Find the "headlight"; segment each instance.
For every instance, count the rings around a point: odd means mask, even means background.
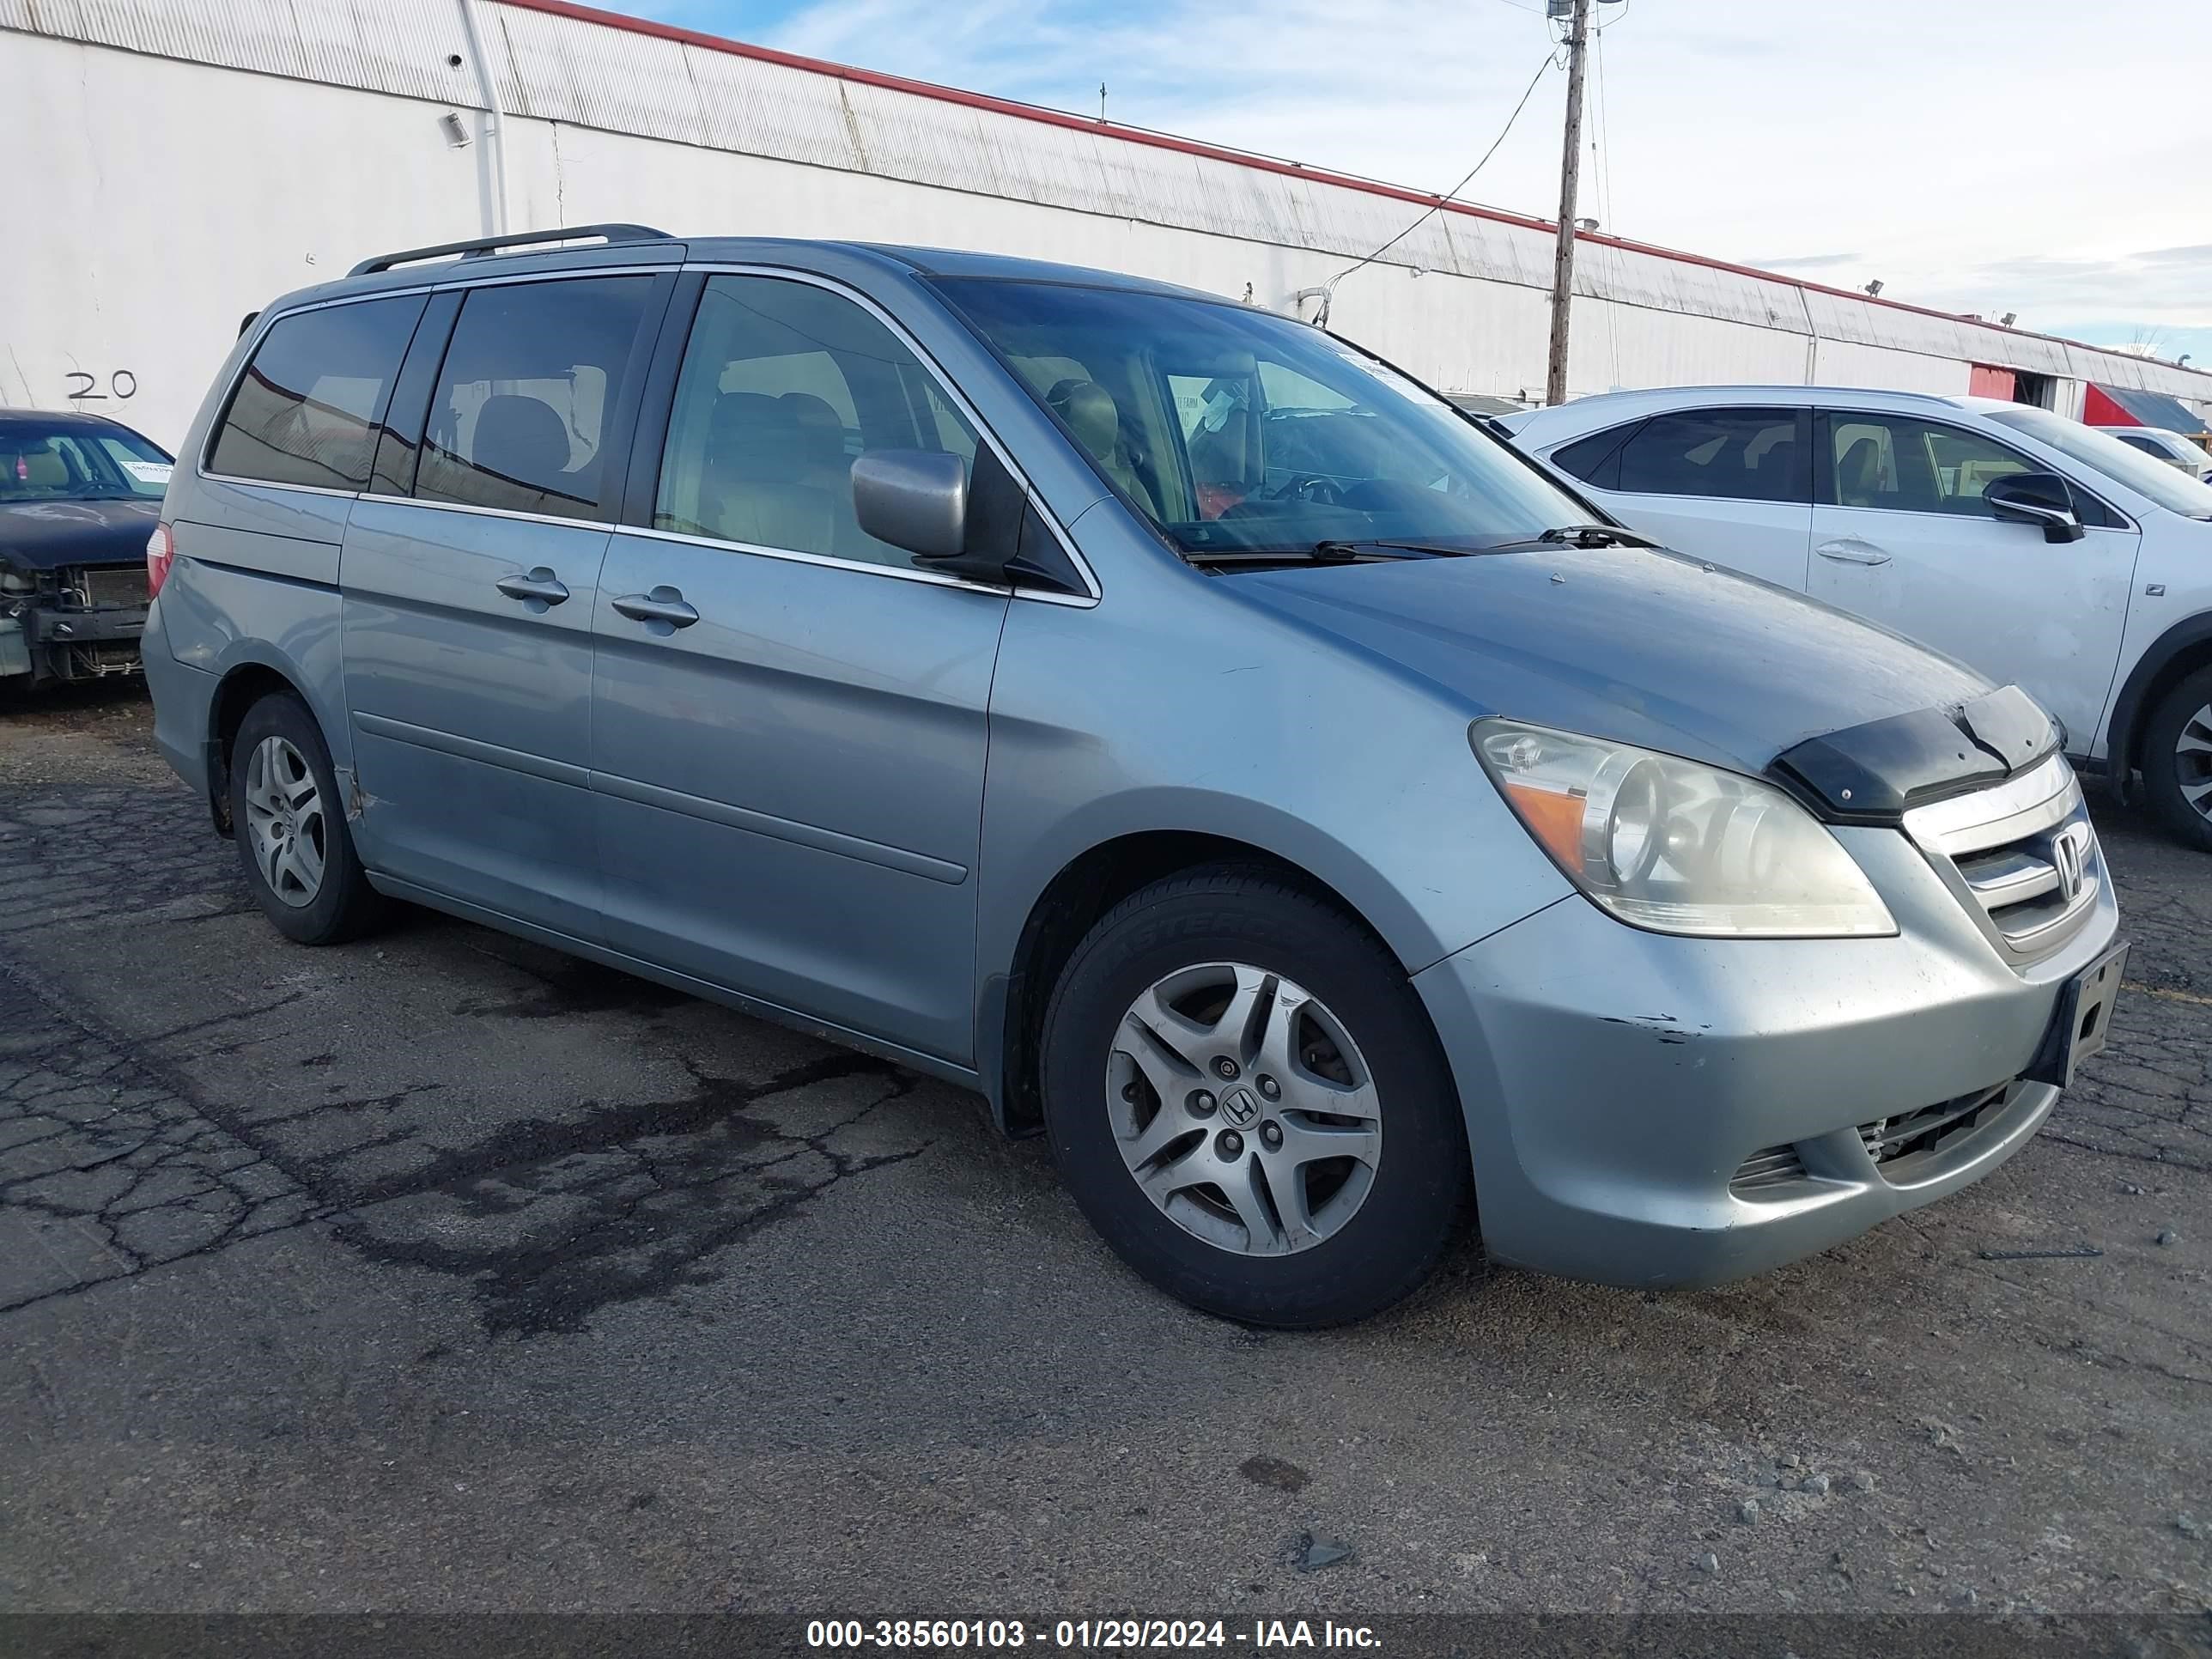
[[[31,575],[3,562],[0,562],[0,592],[27,592],[34,590],[36,583]]]
[[[1737,938],[1841,937],[1894,934],[1896,924],[1863,872],[1825,827],[1780,789],[1741,775],[1654,751],[1501,720],[1477,721],[1470,734],[1476,755],[1526,828],[1583,891],[1620,921],[1666,933]]]

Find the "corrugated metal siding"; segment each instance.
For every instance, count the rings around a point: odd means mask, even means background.
[[[446,58],[464,50],[457,0],[0,0],[0,27],[218,66],[417,97],[473,101],[473,78],[466,66],[454,70]]]
[[[838,82],[834,97],[823,97],[818,88],[793,84],[801,78],[791,70],[726,53],[685,47],[686,62],[699,100],[703,143],[738,152],[777,155],[810,165],[867,172],[871,163],[844,94],[849,89]]]
[[[487,6],[483,10],[507,43],[507,62],[497,73],[503,101],[515,113],[697,145],[707,143],[707,128],[682,45],[520,9]]]
[[[514,5],[485,3],[487,47],[503,102],[516,115],[1143,222],[1353,260],[1402,231],[1419,204],[1339,184],[1128,140],[1107,130],[1057,125]],[[458,0],[0,0],[0,27],[222,67],[467,106],[479,101],[471,68],[447,61],[465,48]],[[1577,291],[1613,305],[1927,358],[1996,363],[2041,374],[2160,390],[2202,404],[2212,394],[2212,377],[2136,359],[1604,242],[1585,242],[1577,258]],[[1434,215],[1393,247],[1388,263],[1532,289],[1548,289],[1553,238],[1542,228],[1450,211]],[[1794,347],[1722,355],[1778,362]],[[1344,301],[1375,276],[1348,277]]]

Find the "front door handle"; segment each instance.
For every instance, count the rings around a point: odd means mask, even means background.
[[[559,580],[552,569],[540,565],[525,574],[511,575],[501,579],[495,585],[498,592],[509,599],[530,604],[535,612],[562,603],[570,597],[569,590]]]
[[[1853,538],[1822,543],[1813,550],[1821,557],[1836,562],[1875,566],[1889,562],[1891,556],[1872,544]]]
[[[650,624],[663,624],[671,629],[687,627],[699,620],[699,612],[684,599],[679,589],[663,585],[655,586],[648,592],[620,596],[611,600],[612,607],[623,616]]]

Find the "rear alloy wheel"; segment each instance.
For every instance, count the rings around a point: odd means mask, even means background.
[[[295,941],[313,945],[338,943],[366,933],[383,918],[385,902],[369,885],[352,843],[329,754],[319,726],[304,702],[289,692],[267,695],[248,709],[232,745],[229,783],[232,829],[249,887],[272,925]]]
[[[329,830],[322,793],[303,755],[284,737],[271,734],[254,747],[243,780],[246,830],[254,866],[275,897],[295,909],[312,904],[323,888]]]
[[[1297,1329],[1349,1322],[1389,1307],[1425,1279],[1464,1216],[1471,1183],[1460,1106],[1436,1038],[1401,965],[1370,934],[1328,903],[1263,870],[1224,866],[1171,877],[1135,893],[1099,921],[1068,961],[1046,1015],[1042,1060],[1046,1125],[1064,1182],[1106,1241],[1146,1279],[1200,1309],[1250,1323]]]
[[[2143,736],[2142,763],[2148,801],[2170,833],[2187,845],[2212,853],[2212,667],[2191,674],[2168,693],[2152,714]]]

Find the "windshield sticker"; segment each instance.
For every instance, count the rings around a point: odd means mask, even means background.
[[[1340,343],[1332,340],[1331,343],[1344,361],[1414,403],[1434,409],[1447,410],[1451,407],[1446,401],[1379,361],[1367,356]]]
[[[173,472],[173,464],[125,459],[121,464],[132,477],[141,483],[165,484],[170,481]]]

